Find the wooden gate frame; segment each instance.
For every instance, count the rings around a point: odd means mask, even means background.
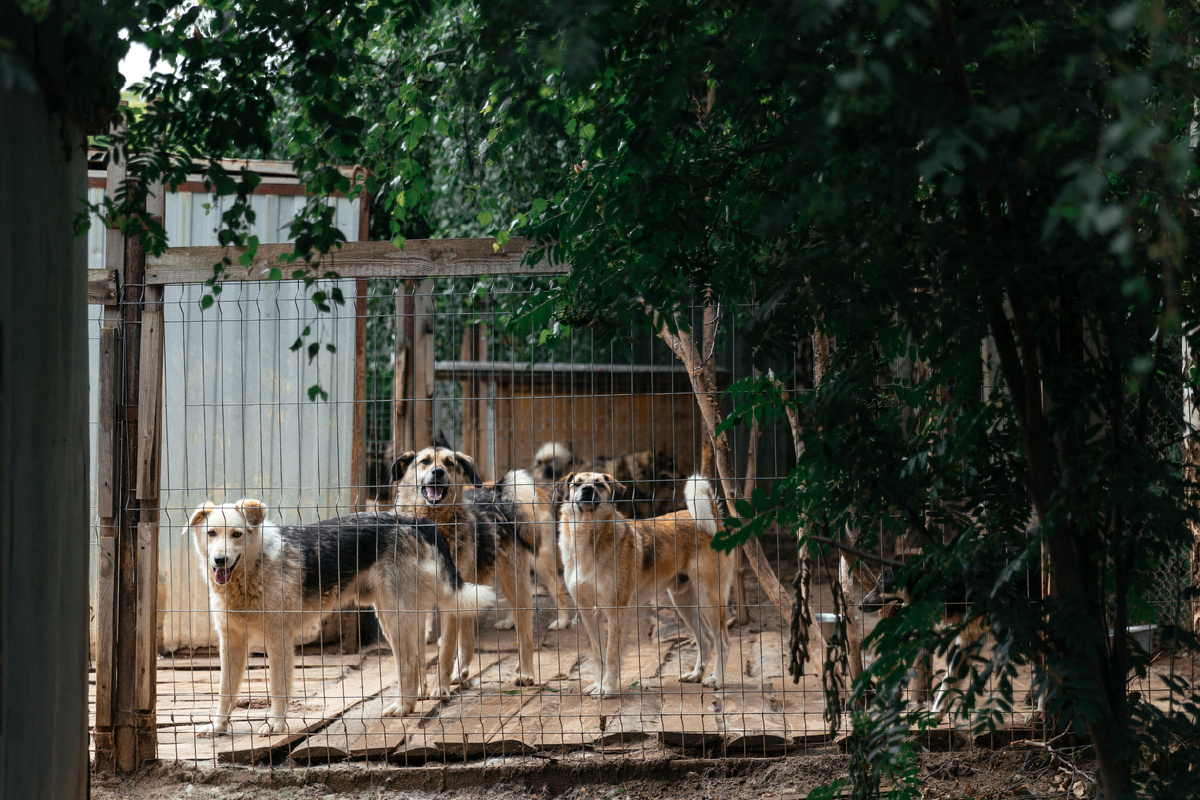
[[[293,244],[261,244],[248,269],[237,265],[244,248],[198,247],[170,248],[160,256],[146,255],[137,237],[126,238],[114,227],[106,231],[105,269],[88,270],[88,303],[103,306],[99,339],[99,407],[96,481],[99,540],[96,677],[95,772],[131,772],[157,759],[156,688],[158,558],[163,367],[163,289],[168,284],[203,284],[213,276],[213,266],[228,256],[233,264],[223,281],[266,281],[282,254],[293,252]],[[339,250],[313,259],[314,274],[356,279],[356,365],[352,449],[356,509],[365,505],[365,360],[366,281],[370,278],[405,279],[406,291],[398,294],[397,397],[433,400],[433,312],[428,279],[503,274],[565,274],[570,268],[545,261],[529,267],[521,265],[529,244],[514,237],[502,248],[489,239],[409,240],[401,250],[388,242],[345,242]],[[431,403],[413,403],[414,414],[405,414],[397,402],[396,445],[426,445],[433,442]],[[162,223],[166,195],[158,185],[151,189],[147,213]],[[126,178],[124,165],[109,163],[106,184],[111,197]],[[365,236],[366,195],[359,223]]]

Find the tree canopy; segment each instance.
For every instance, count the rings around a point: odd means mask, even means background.
[[[750,357],[763,364],[817,334],[835,346],[816,390],[797,398],[766,377],[734,386],[735,420],[793,412],[803,444],[789,476],[738,504],[741,538],[779,522],[813,555],[848,535],[862,546],[883,532],[921,545],[896,577],[909,601],[873,634],[880,659],[851,687],[853,783],[859,797],[879,791],[883,778],[912,797],[906,730],[928,723],[928,713],[906,707],[901,692],[922,652],[947,652],[957,628],[936,625],[948,603],[966,602],[969,618],[985,615],[997,646],[972,657],[961,709],[981,703],[989,679],[1002,689],[981,725],[1012,702],[1014,670],[1032,663],[1051,715],[1093,743],[1103,796],[1186,796],[1200,790],[1196,694],[1183,680],[1169,686],[1177,702],[1170,713],[1126,691],[1129,671],[1146,671],[1148,659],[1124,634],[1141,579],[1152,564],[1191,547],[1194,436],[1183,412],[1198,373],[1183,357],[1199,323],[1195,285],[1197,112],[1200,14],[1193,5],[1156,2],[896,2],[892,0],[785,2],[498,0],[486,4],[267,0],[160,1],[78,6],[78,26],[97,13],[175,66],[142,89],[152,102],[109,139],[130,162],[130,192],[108,210],[162,246],[161,234],[133,212],[137,195],[150,179],[183,180],[193,158],[271,153],[289,158],[314,193],[369,191],[391,237],[524,234],[574,269],[528,309],[535,325],[625,325],[654,308],[668,321],[697,294],[744,315]],[[339,243],[326,208],[315,197],[294,225],[297,262]],[[1052,592],[1046,599],[1016,591],[1045,551]],[[244,199],[258,179],[210,168],[214,189]],[[247,244],[245,202],[226,211],[224,241]],[[1170,629],[1163,641],[1194,654],[1197,643],[1189,630]],[[90,52],[110,80],[114,57],[97,44]],[[354,184],[333,167],[362,164],[366,179]],[[89,89],[89,108],[111,102],[112,93]]]

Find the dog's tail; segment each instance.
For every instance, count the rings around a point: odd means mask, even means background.
[[[701,530],[713,537],[718,532],[719,522],[716,511],[716,503],[711,483],[700,474],[694,474],[685,481],[685,496],[686,508]]]
[[[531,475],[523,469],[515,469],[506,474],[496,483],[496,501],[510,521],[516,525],[517,542],[531,551],[536,549],[535,525],[537,518],[536,510],[537,496],[534,481]]]
[[[437,587],[438,605],[441,610],[456,610],[470,615],[495,606],[497,599],[495,591],[487,586],[464,581],[457,569],[448,543],[434,524],[421,519],[417,524],[417,534],[428,543],[433,545],[436,551],[436,567],[431,568]]]

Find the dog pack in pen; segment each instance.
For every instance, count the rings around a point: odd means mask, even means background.
[[[97,596],[129,603],[127,575],[107,576],[128,530],[146,537],[151,510],[177,535],[159,535],[159,563],[135,563],[138,576],[157,573],[160,595],[134,632],[155,658],[144,663],[156,705],[122,706],[111,679],[125,635],[97,603],[96,689],[109,713],[97,715],[97,750],[135,713],[152,722],[156,758],[209,768],[242,764],[411,766],[475,760],[483,769],[579,757],[664,758],[785,754],[830,742],[822,682],[811,670],[794,683],[788,669],[792,621],[756,576],[765,566],[789,592],[801,575],[794,529],[765,527],[757,564],[712,547],[732,534],[725,522],[757,488],[772,494],[795,459],[790,433],[766,420],[727,428],[734,474],[718,481],[689,374],[651,332],[635,325],[612,343],[579,329],[559,346],[510,334],[504,314],[536,299],[534,278],[498,275],[479,282],[466,272],[493,258],[517,270],[519,260],[488,245],[468,262],[440,255],[462,245],[408,243],[404,270],[419,253],[458,276],[447,280],[370,279],[364,309],[333,322],[327,336],[339,349],[311,361],[286,349],[310,321],[303,289],[280,282],[231,281],[204,316],[188,286],[167,286],[163,299],[162,412],[121,408],[122,420],[162,422],[160,494],[140,499],[138,525],[96,524]],[[835,606],[836,557],[810,565],[814,631],[841,615],[849,621],[868,669],[874,655],[868,635],[883,614],[850,592]],[[737,356],[736,327],[720,329],[712,356],[717,393],[753,373]],[[935,652],[925,706],[933,719],[964,686]],[[364,631],[362,641],[329,638],[322,621]],[[424,624],[438,619],[442,639],[429,644]],[[329,400],[310,402],[305,390],[319,382]],[[987,657],[987,637],[961,650]],[[742,400],[726,392],[726,414]]]

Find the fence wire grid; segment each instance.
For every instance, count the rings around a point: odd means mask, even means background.
[[[748,564],[714,557],[715,574],[697,565],[712,548],[683,511],[686,478],[703,471],[705,436],[688,376],[667,347],[644,327],[608,337],[589,331],[565,331],[549,340],[519,323],[546,279],[481,276],[471,279],[366,281],[365,346],[356,347],[355,280],[336,283],[348,301],[319,316],[299,284],[250,281],[227,285],[211,308],[200,311],[201,285],[165,287],[157,649],[157,750],[159,759],[209,766],[228,762],[304,765],[383,760],[399,765],[563,753],[773,755],[823,746],[842,732],[826,730],[819,660],[798,683],[788,677],[789,623],[766,597]],[[536,489],[527,519],[555,520],[561,512],[556,486],[570,473],[605,472],[626,488],[613,507],[625,518],[654,522],[662,543],[642,552],[640,564],[617,559],[618,549],[562,554],[562,526],[525,531],[530,546],[507,582],[484,567],[505,545],[483,528],[448,535],[478,537],[475,577],[498,595],[495,607],[456,620],[477,632],[472,651],[460,654],[452,684],[440,687],[438,635],[454,612],[441,605],[414,606],[421,622],[402,628],[420,676],[421,692],[398,685],[392,646],[379,623],[387,614],[340,599],[363,572],[358,551],[315,562],[267,550],[260,564],[296,598],[322,578],[313,572],[334,563],[339,574],[321,610],[267,607],[252,623],[263,635],[242,644],[246,668],[224,732],[208,735],[221,699],[221,670],[235,611],[214,611],[215,571],[186,526],[201,504],[259,500],[275,523],[301,527],[352,514],[408,512],[389,474],[395,460],[436,442],[470,457],[485,485],[524,469]],[[591,694],[602,667],[583,615],[600,587],[634,581],[619,654],[605,653],[619,680],[606,697]],[[730,430],[739,480],[767,488],[794,464],[789,431],[766,424],[755,440],[745,426]],[[687,622],[718,610],[702,599],[715,596],[728,626],[724,682],[719,688],[690,679],[699,644]],[[264,641],[275,630],[296,631],[285,721],[273,731],[271,666]],[[720,326],[715,351],[718,389],[748,375],[735,321]],[[790,587],[797,570],[795,541],[787,531],[774,530],[761,542],[780,583]],[[831,616],[837,563],[814,570],[813,612]],[[1162,614],[1183,614],[1187,560],[1169,568],[1179,586],[1158,585]],[[812,375],[811,352],[801,349],[794,363],[777,365],[804,392]],[[666,570],[689,578],[668,584],[683,607],[638,581]],[[852,625],[865,637],[879,617],[856,609],[860,591],[851,600]],[[289,347],[307,326],[322,346],[315,357]],[[517,607],[511,585],[527,587],[529,609]],[[397,702],[412,704],[405,716],[388,715]],[[594,564],[570,578],[563,565]],[[99,407],[93,380],[92,425]],[[1029,687],[1023,672],[1015,696]],[[327,399],[309,398],[317,386]]]

